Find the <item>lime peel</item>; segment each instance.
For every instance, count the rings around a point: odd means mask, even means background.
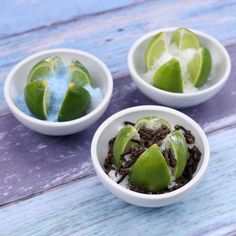
[[[83,64],[78,60],[77,59],[73,59],[69,65],[70,72],[69,79],[70,82],[77,83],[79,85],[83,85],[87,84],[91,85],[91,76],[89,72]]]
[[[138,135],[137,131],[134,127],[130,125],[126,125],[121,129],[116,137],[113,148],[113,160],[115,165],[118,166],[121,164],[121,154],[123,154],[124,153],[126,149],[129,144],[130,140]]]
[[[177,179],[182,176],[182,175],[187,163],[188,153],[187,144],[183,134],[180,130],[176,130],[169,133],[165,139],[164,138],[163,144],[165,147],[166,148],[170,149],[174,158],[176,159],[177,163],[175,168],[173,170],[172,168],[175,178]]]
[[[157,192],[166,189],[171,182],[171,174],[164,157],[161,152],[159,148],[156,144],[154,144],[145,151],[140,155],[140,156],[135,163],[131,168],[130,174],[129,177],[129,182],[133,185],[137,187],[141,187],[151,192]]]
[[[151,84],[155,75],[160,68],[169,61],[174,58],[179,61],[181,70],[182,80],[182,84],[183,88],[179,88],[173,89],[174,86],[162,86],[158,88],[172,92],[195,92],[204,85],[209,77],[212,65],[210,52],[206,49],[201,48],[197,37],[194,33],[187,29],[183,28],[178,28],[172,35],[170,43],[165,42],[164,46],[162,48],[158,53],[154,50],[157,44],[161,41],[165,41],[165,33],[160,33],[153,37],[150,41],[146,49],[145,56],[145,60],[148,71],[143,75],[144,80]],[[202,65],[199,69],[197,69],[199,75],[196,75],[196,67],[191,65],[199,51],[202,51],[202,58],[204,58]],[[152,63],[146,61],[149,59]],[[163,77],[163,85],[165,80]],[[155,82],[153,85],[157,87]]]
[[[46,120],[48,115],[49,104],[50,96],[50,92],[47,81],[34,81],[26,86],[24,90],[24,94],[25,102],[28,108],[33,115],[37,118],[42,120]]]
[[[183,82],[180,64],[178,60],[175,58],[172,59],[168,61],[157,69],[157,70],[153,76],[153,85],[158,88],[171,92],[182,93],[184,88],[183,87]]]
[[[85,115],[91,104],[91,97],[89,93],[86,89],[81,86],[80,86],[75,83],[70,83],[69,85],[60,109],[58,116],[58,121],[68,121],[76,119],[81,117]]]
[[[147,46],[145,53],[145,62],[148,69],[149,70],[152,68],[155,63],[155,61],[159,59],[162,55],[164,53],[168,50],[166,45],[165,38],[165,33],[161,32],[160,32],[151,39]]]

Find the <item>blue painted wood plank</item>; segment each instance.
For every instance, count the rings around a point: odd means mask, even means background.
[[[9,112],[0,115],[0,148],[1,152],[0,163],[1,168],[0,175],[1,182],[0,185],[0,204],[11,202],[17,199],[51,188],[55,186],[75,179],[84,177],[94,173],[90,159],[90,143],[94,133],[104,119],[118,111],[132,106],[154,104],[156,104],[139,92],[129,77],[125,77],[115,80],[114,91],[111,103],[106,113],[98,122],[88,129],[78,134],[67,137],[49,137],[38,134],[21,125]],[[208,133],[226,126],[231,125],[236,123],[236,113],[235,96],[236,80],[234,79],[236,75],[236,61],[234,60],[232,65],[233,71],[230,80],[223,89],[217,96],[203,104],[197,106],[182,110],[196,120]],[[234,59],[236,56],[236,45],[228,48]]]
[[[22,235],[26,236],[31,235],[37,236],[42,235],[125,235],[170,235],[175,236],[179,235],[183,236],[200,235],[236,235],[236,193],[235,182],[236,174],[235,170],[236,134],[236,127],[231,128],[209,135],[209,139],[211,148],[211,156],[208,170],[202,182],[182,202],[169,206],[156,209],[143,208],[130,205],[118,199],[109,193],[101,184],[96,176],[61,187],[35,197],[0,209],[1,224],[0,229],[0,235]]]
[[[236,1],[213,1],[209,0],[204,2],[188,1],[179,3],[178,1],[152,1],[135,5],[133,7],[121,9],[116,11],[94,16],[94,17],[77,20],[64,24],[45,27],[41,29],[12,37],[0,40],[0,105],[3,100],[2,86],[7,74],[16,63],[33,53],[51,48],[62,47],[76,48],[87,51],[97,56],[106,63],[116,77],[128,73],[127,62],[127,55],[130,47],[135,40],[146,32],[162,27],[179,26],[183,26],[190,27],[205,31],[223,42],[228,43],[233,42],[236,36],[236,18],[234,13],[236,10]],[[167,14],[170,10],[171,5],[171,14]]]
[[[2,80],[13,65],[32,53],[51,48],[62,47],[67,47],[76,48],[87,51],[101,58],[109,67],[114,74],[127,72],[127,56],[129,49],[133,42],[146,32],[162,27],[181,26],[192,27],[210,34],[225,43],[235,39],[236,35],[236,18],[234,13],[236,10],[236,1],[224,1],[210,0],[197,2],[184,0],[180,2],[176,1],[150,1],[127,8],[81,20],[75,21],[65,24],[42,28],[42,29],[0,40],[0,77]]]
[[[48,48],[59,47],[72,47],[86,50],[98,56],[107,63],[116,79],[112,102],[107,112],[99,122],[83,133],[67,138],[51,138],[39,135],[30,131],[21,125],[3,108],[0,112],[0,127],[1,167],[0,176],[2,180],[0,187],[0,205],[50,188],[65,182],[88,175],[93,172],[89,158],[89,145],[94,132],[103,119],[123,108],[140,104],[154,104],[151,100],[143,96],[135,87],[127,75],[128,71],[126,61],[128,50],[132,43],[140,36],[148,31],[159,27],[183,25],[206,31],[226,43],[235,38],[235,1],[209,1],[202,2],[188,1],[183,2],[173,1],[150,1],[129,8],[78,20],[65,24],[50,26],[34,31],[6,39],[0,41],[0,89],[7,73],[15,63],[31,53]],[[184,110],[188,114],[197,120],[208,132],[234,123],[236,110],[235,102],[235,60],[236,50],[234,44],[228,48],[233,60],[233,72],[230,81],[218,96],[208,102],[196,107]],[[2,102],[2,90],[0,96]],[[171,14],[167,14],[171,10]],[[55,156],[54,147],[56,151]]]
[[[117,0],[113,1],[99,0],[99,2],[94,2],[93,0],[79,1],[75,0],[65,1],[52,0],[48,1],[38,0],[15,0],[8,1],[6,0],[1,2],[1,10],[0,33],[0,38],[25,32],[37,29],[43,27],[48,27],[52,25],[64,24],[71,21],[85,17],[92,17],[93,15],[100,14],[107,11],[111,11],[129,6],[141,2],[138,0]]]

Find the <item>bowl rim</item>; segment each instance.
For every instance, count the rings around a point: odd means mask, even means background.
[[[186,92],[188,93],[176,93],[167,91],[157,88],[145,81],[144,80],[137,72],[134,66],[133,60],[134,56],[134,54],[140,44],[147,39],[150,38],[158,33],[163,32],[172,32],[179,28],[184,28],[182,27],[170,27],[166,28],[162,28],[155,30],[151,31],[137,39],[131,47],[129,51],[127,59],[128,63],[128,65],[131,75],[133,75],[133,79],[140,83],[141,85],[145,87],[146,90],[151,90],[155,93],[160,93],[158,94],[170,96],[174,99],[175,98],[182,97],[186,98],[193,97],[197,97],[203,95],[205,95],[214,91],[221,87],[229,78],[229,77],[231,70],[231,62],[230,57],[227,51],[223,45],[216,39],[208,34],[205,33],[201,31],[190,28],[186,28],[193,32],[198,36],[200,36],[211,42],[217,46],[222,52],[226,60],[226,68],[224,73],[220,80],[213,85],[208,88],[192,93]]]
[[[209,143],[207,137],[205,133],[202,129],[193,119],[181,112],[171,108],[162,106],[150,105],[144,105],[142,106],[137,106],[125,109],[118,112],[106,119],[99,127],[95,133],[91,145],[91,157],[93,165],[98,176],[103,180],[109,185],[124,195],[127,195],[131,197],[135,197],[137,199],[154,200],[158,200],[169,199],[181,195],[188,190],[198,183],[201,178],[205,172],[207,168],[209,162],[210,152],[210,148]],[[97,152],[96,152],[98,141],[102,133],[107,127],[110,124],[115,120],[127,114],[139,111],[143,111],[146,110],[152,110],[156,112],[162,111],[179,117],[188,123],[190,123],[196,130],[200,136],[202,140],[203,144],[203,154],[202,158],[203,158],[202,164],[200,168],[194,177],[186,184],[180,188],[171,192],[160,194],[149,194],[139,193],[126,188],[118,184],[105,173],[98,160]]]
[[[54,49],[44,50],[33,54],[29,56],[22,60],[14,66],[7,76],[4,85],[4,94],[5,100],[10,110],[14,113],[19,117],[21,117],[29,122],[34,123],[41,126],[54,127],[66,127],[80,123],[81,123],[90,119],[98,113],[100,113],[104,107],[108,104],[110,99],[112,95],[113,87],[113,82],[112,75],[110,71],[106,65],[100,59],[89,53],[81,50],[76,49],[64,48],[56,48]],[[21,111],[13,101],[10,95],[10,87],[11,81],[13,77],[19,68],[25,65],[25,64],[38,57],[44,56],[48,56],[48,54],[54,53],[64,53],[81,55],[86,57],[90,60],[95,61],[101,68],[105,72],[107,79],[107,91],[99,105],[93,110],[87,114],[82,117],[70,121],[58,122],[54,122],[45,120],[41,120],[30,116]]]

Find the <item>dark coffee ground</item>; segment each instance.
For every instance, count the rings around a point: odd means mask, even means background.
[[[117,182],[118,184],[122,182],[125,177],[129,175],[130,168],[136,161],[139,157],[145,150],[147,148],[154,144],[160,145],[162,140],[171,132],[166,126],[161,126],[160,128],[155,130],[149,129],[144,127],[140,128],[138,132],[141,140],[131,140],[134,144],[138,144],[130,148],[127,152],[122,154],[121,157],[122,163],[117,169],[113,164],[113,147],[116,136],[109,141],[109,148],[107,156],[104,162],[104,168],[107,175],[111,170],[115,170],[117,175],[118,173],[121,177]],[[181,177],[175,181],[175,185],[171,188],[161,192],[156,192],[159,194],[173,191],[181,187],[187,183],[192,179],[202,155],[198,148],[194,145],[192,148],[188,148],[189,155],[185,169]],[[175,125],[175,130],[182,130],[187,143],[192,145],[195,141],[195,138],[190,131],[179,125]],[[166,149],[163,153],[163,155],[168,165],[173,168],[177,165],[176,160],[172,154],[170,149]],[[129,184],[129,188],[134,191],[142,193],[157,194],[148,192],[145,188],[138,188]],[[134,125],[134,123],[125,120],[124,124]]]

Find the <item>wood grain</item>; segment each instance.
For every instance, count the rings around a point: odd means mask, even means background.
[[[192,0],[190,1],[185,0],[180,3],[177,1],[151,1],[115,11],[109,12],[89,18],[75,20],[66,24],[45,27],[36,31],[25,33],[8,38],[0,40],[0,78],[4,78],[13,65],[32,53],[51,48],[62,47],[76,48],[87,51],[97,56],[104,61],[115,74],[120,74],[127,73],[127,54],[132,43],[145,33],[149,31],[162,27],[179,26],[190,27],[204,31],[225,43],[231,42],[235,38],[236,20],[235,22],[236,1],[216,1],[210,0],[197,2]]]
[[[236,109],[235,100],[236,92],[236,46],[235,42],[236,34],[236,1],[231,0],[227,1],[208,0],[204,1],[148,1],[137,0],[105,1],[74,1],[67,2],[31,0],[16,0],[1,2],[0,41],[0,178],[0,205],[11,203],[0,208],[0,235],[105,235],[109,234],[116,235],[218,235],[236,235],[236,207],[234,183],[235,179]],[[112,196],[100,183],[94,173],[90,159],[90,142],[95,131],[101,122],[110,115],[127,107],[155,103],[139,92],[131,81],[126,63],[128,50],[135,40],[146,32],[158,28],[171,26],[183,26],[195,28],[210,34],[226,45],[232,60],[232,73],[230,79],[224,88],[216,97],[201,105],[182,110],[196,120],[208,133],[212,151],[210,164],[207,174],[199,187],[188,196],[184,202],[160,209],[146,209],[129,205]],[[76,135],[65,137],[48,137],[33,132],[23,126],[9,113],[4,104],[2,88],[6,75],[14,65],[25,57],[35,52],[55,47],[65,47],[76,48],[90,52],[103,60],[111,70],[115,80],[113,98],[107,111],[101,119],[89,129]]]
[[[61,187],[31,199],[8,206],[0,208],[1,226],[0,235],[25,235],[23,236],[56,235],[124,235],[170,235],[174,236],[179,235],[187,236],[196,235],[215,235],[213,236],[223,235],[232,236],[236,234],[236,188],[233,187],[235,183],[236,173],[235,169],[236,135],[236,126],[231,128],[214,133],[208,136],[211,148],[211,157],[208,170],[202,182],[182,202],[170,206],[157,209],[151,209],[138,207],[130,205],[118,199],[109,193],[101,184],[96,177],[87,178],[69,185]]]
[[[90,128],[78,134],[67,137],[50,137],[38,134],[21,125],[9,112],[0,115],[0,149],[2,153],[0,161],[1,165],[0,179],[2,179],[0,186],[0,205],[46,190],[63,183],[76,179],[84,177],[94,173],[90,159],[90,143],[94,133],[103,120],[114,113],[126,108],[139,105],[156,104],[136,89],[129,76],[115,80],[113,96],[110,106],[104,116]],[[182,110],[198,122],[208,133],[226,126],[236,124],[236,118],[235,94],[236,82],[234,78],[236,75],[236,63],[234,60],[232,65],[233,71],[230,80],[218,95],[203,104],[197,106]],[[236,46],[230,46],[228,49],[234,59],[236,56]]]
[[[59,5],[57,0],[44,1],[36,0],[17,0],[15,1],[3,1],[1,5],[0,37],[1,38],[6,38],[33,31],[43,28],[47,28],[53,26],[57,26],[61,24],[65,24],[72,21],[78,20],[100,14],[107,12],[113,11],[134,5],[140,2],[140,0],[112,0],[114,1],[99,0],[98,4],[95,5],[93,0],[87,0],[82,2],[75,0],[70,0],[68,5],[68,1],[60,1]]]
[[[5,113],[0,116],[0,149],[2,153],[0,161],[2,169],[0,173],[0,177],[2,181],[0,185],[0,205],[8,203],[20,198],[49,189],[59,184],[87,176],[94,173],[90,159],[90,143],[94,133],[103,120],[116,112],[129,107],[140,105],[156,104],[136,89],[129,76],[115,80],[113,96],[110,106],[104,116],[90,128],[78,134],[67,137],[50,137],[38,134],[21,125],[10,113]],[[236,118],[235,94],[236,82],[234,78],[236,75],[236,63],[234,60],[232,65],[233,71],[230,79],[222,91],[212,99],[200,105],[182,110],[198,122],[208,133],[226,126],[236,124]],[[232,58],[236,58],[236,46],[231,46],[227,48],[231,54]]]

